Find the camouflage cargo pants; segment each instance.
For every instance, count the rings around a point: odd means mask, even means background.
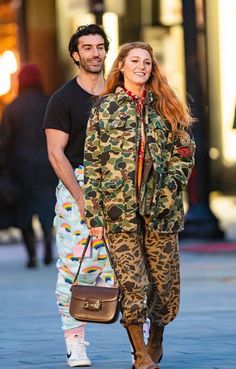
[[[131,233],[120,233],[108,234],[108,238],[112,257],[122,291],[122,323],[125,327],[131,324],[144,323],[147,317],[160,326],[164,326],[174,319],[178,313],[180,293],[179,260],[178,233],[164,234],[158,234],[153,232],[148,229],[148,217],[144,220],[140,215],[140,224],[137,232]]]

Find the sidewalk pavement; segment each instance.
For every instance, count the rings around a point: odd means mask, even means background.
[[[193,249],[194,241],[189,242],[185,240],[180,246],[181,254],[181,304],[179,316],[165,329],[164,346],[165,353],[161,365],[161,369],[236,369],[236,253],[234,249],[216,247],[217,242],[209,244],[208,240],[196,241],[197,248]],[[20,242],[13,244],[0,245],[0,294],[1,298],[0,321],[0,369],[67,369],[66,352],[54,295],[56,279],[56,270],[55,265],[47,267],[41,263],[37,270],[29,270],[25,268],[25,251],[23,246]],[[118,322],[112,325],[88,324],[86,330],[86,338],[90,343],[88,354],[92,361],[92,369],[131,369],[130,350],[126,332]],[[227,231],[227,243],[233,246],[236,242],[236,205],[231,202],[223,201],[216,209],[221,218],[222,224]],[[39,242],[37,249],[39,257],[42,261],[42,246]],[[198,248],[204,245],[208,247]]]
[[[182,239],[181,250],[185,252],[198,253],[227,253],[236,252],[236,196],[224,196],[221,194],[215,193],[211,193],[211,201],[210,203],[213,214],[215,215],[219,222],[219,228],[224,231],[225,235],[224,239],[218,240],[194,239],[190,240],[186,240]]]
[[[236,253],[201,254],[181,252],[181,277],[182,283],[181,306],[179,315],[166,329],[164,343],[165,354],[160,369],[236,369],[236,267]],[[25,254],[23,244],[0,246],[0,289],[1,293],[0,326],[0,369],[67,369],[66,356],[64,341],[56,306],[54,292],[56,280],[56,269],[54,265],[47,267],[42,264],[37,270],[29,270],[25,268]],[[118,322],[112,325],[106,325],[92,324],[87,326],[86,337],[90,342],[88,353],[93,363],[92,368],[97,369],[131,369],[129,346],[125,331]],[[38,248],[39,257],[41,258],[42,248],[39,243]]]

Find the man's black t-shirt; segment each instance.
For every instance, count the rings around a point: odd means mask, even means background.
[[[84,147],[86,133],[87,123],[92,106],[96,101],[97,98],[84,90],[79,86],[75,78],[65,84],[52,95],[49,101],[45,115],[43,129],[48,128],[57,129],[69,134],[69,139],[65,150],[65,154],[74,169],[79,165],[83,165]]]

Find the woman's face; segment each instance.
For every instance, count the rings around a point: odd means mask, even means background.
[[[144,87],[149,78],[151,74],[152,68],[152,61],[150,53],[146,49],[136,48],[131,50],[130,50],[125,60],[124,65],[119,69],[123,72],[124,80],[124,86],[129,90],[133,91]]]

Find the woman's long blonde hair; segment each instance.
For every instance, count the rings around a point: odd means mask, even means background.
[[[102,95],[105,95],[114,92],[118,86],[123,86],[124,81],[123,74],[120,70],[123,65],[128,54],[131,50],[137,48],[146,50],[149,52],[152,62],[152,71],[149,79],[146,83],[147,89],[151,90],[156,98],[154,106],[155,111],[170,123],[175,132],[178,128],[178,124],[189,126],[194,120],[189,111],[187,105],[178,98],[174,90],[169,85],[166,77],[160,68],[157,61],[154,57],[152,48],[149,44],[142,42],[131,42],[123,45],[120,50],[117,57],[114,62],[107,78],[105,88]]]

